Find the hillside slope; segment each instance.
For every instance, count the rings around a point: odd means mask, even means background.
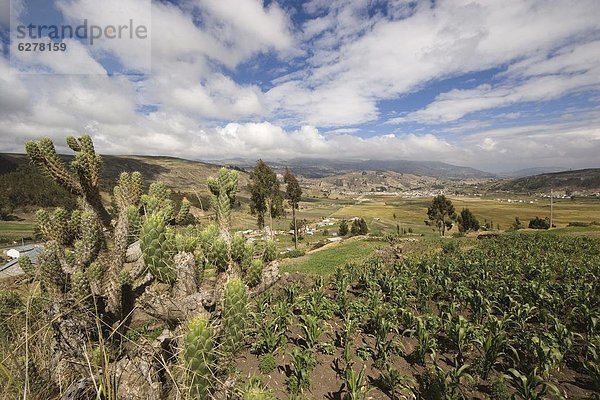
[[[600,168],[594,168],[592,169],[587,169],[558,172],[505,180],[496,183],[492,188],[498,190],[513,192],[548,192],[552,189],[557,190],[566,190],[591,192],[600,190]]]
[[[103,155],[103,187],[107,190],[113,186],[121,172],[128,172],[137,171],[141,172],[146,182],[161,181],[178,191],[203,191],[207,188],[206,183],[208,177],[218,175],[219,165],[170,157],[156,156],[123,156]],[[10,172],[20,166],[29,164],[29,158],[23,154],[0,154],[0,173]],[[245,188],[247,183],[247,173],[240,173],[240,188]],[[67,155],[62,155],[66,162],[70,161],[72,157]]]

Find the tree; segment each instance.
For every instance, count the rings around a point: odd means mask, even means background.
[[[512,229],[514,230],[518,230],[523,228],[522,222],[520,220],[518,216],[514,218],[516,219],[515,220],[512,225]]]
[[[528,227],[531,229],[549,229],[550,227],[550,222],[548,218],[542,219],[536,216],[536,217],[530,220],[529,223]]]
[[[338,234],[340,236],[345,236],[348,234],[349,230],[348,225],[346,220],[342,220],[339,227]]]
[[[352,224],[351,231],[352,236],[365,235],[368,233],[368,227],[366,221],[362,218],[358,219],[355,219]]]
[[[457,216],[452,202],[443,195],[439,195],[433,198],[431,205],[428,209],[427,213],[429,220],[433,222],[442,236],[444,236],[447,229],[451,229],[455,220],[456,222]]]
[[[300,186],[296,177],[292,174],[290,170],[286,168],[286,171],[284,177],[284,181],[286,185],[286,197],[288,202],[292,209],[292,216],[294,235],[294,240],[295,250],[298,246],[298,232],[296,218],[296,211],[299,207],[299,203],[301,199],[302,193]]]
[[[479,230],[480,226],[479,222],[473,214],[468,208],[463,208],[459,216],[458,217],[459,231],[462,232],[475,231]]]
[[[248,187],[251,194],[250,203],[251,214],[257,216],[257,224],[260,229],[264,228],[265,214],[268,213],[270,220],[270,230],[272,236],[272,221],[273,217],[277,217],[283,214],[283,210],[282,197],[280,193],[280,184],[274,171],[262,160],[258,160],[254,169],[250,176],[250,182]]]

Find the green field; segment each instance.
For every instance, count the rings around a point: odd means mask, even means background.
[[[284,260],[281,265],[282,272],[298,272],[321,275],[326,275],[332,272],[336,266],[344,265],[348,263],[358,263],[369,257],[376,249],[383,246],[385,242],[366,240],[359,238],[354,238],[343,242],[329,245],[325,249],[320,249],[304,256],[297,258]]]
[[[32,238],[34,234],[35,225],[31,223],[13,222],[2,221],[0,224],[0,239],[2,242],[19,241],[22,239]]]

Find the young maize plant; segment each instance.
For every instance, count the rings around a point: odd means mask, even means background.
[[[366,367],[364,364],[360,370],[357,374],[352,367],[353,366],[348,366],[345,371],[344,376],[344,393],[342,398],[345,400],[360,400],[365,399],[368,391],[368,386],[366,380],[366,372],[365,374]]]
[[[412,386],[415,382],[413,378],[407,375],[403,375],[390,363],[385,363],[385,364],[381,371],[381,374],[378,380],[383,389],[392,400],[397,400],[409,398],[413,391]]]
[[[509,374],[505,375],[516,394],[515,399],[519,397],[525,400],[539,400],[547,398],[547,395],[555,396],[559,398],[561,397],[560,392],[556,386],[539,375],[538,374],[537,368],[535,368],[528,374],[523,374],[515,369],[512,368],[508,370]]]
[[[297,395],[309,389],[311,385],[311,373],[317,363],[311,350],[294,347],[291,354],[291,374],[287,383],[289,392],[293,395]]]
[[[184,358],[187,375],[187,379],[191,399],[208,399],[213,382],[213,373],[214,351],[213,347],[214,333],[207,318],[203,317],[195,317],[189,321],[184,339]]]
[[[301,327],[303,334],[303,339],[307,349],[313,350],[318,343],[319,338],[324,332],[321,326],[319,318],[312,315],[306,315],[301,318]]]
[[[246,330],[246,323],[248,300],[247,293],[247,289],[243,282],[238,278],[233,278],[225,285],[224,299],[222,315],[222,334],[221,351],[228,357],[233,357],[241,348],[243,344]]]

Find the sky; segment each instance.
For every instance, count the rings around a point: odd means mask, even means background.
[[[599,0],[407,1],[353,0],[266,1],[248,0],[192,0],[170,1],[127,0],[0,0],[0,152],[24,152],[24,141],[49,135],[62,152],[66,135],[91,134],[99,153],[165,155],[205,161],[238,158],[282,160],[296,158],[437,160],[497,173],[541,166],[571,168],[600,167],[600,4]],[[10,42],[10,26],[25,22],[76,24],[84,18],[103,26],[131,19],[148,27],[149,35],[143,40],[98,40],[93,46],[76,39],[65,39],[66,52],[17,52],[16,41]]]

